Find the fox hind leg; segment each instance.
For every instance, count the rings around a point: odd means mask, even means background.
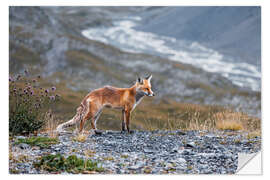
[[[99,106],[93,103],[90,103],[88,107],[91,107],[89,108],[88,108],[85,114],[82,119],[80,126],[80,131],[79,129],[80,133],[83,129],[84,125],[87,120],[91,118],[91,126],[93,130],[97,133],[96,123],[98,119],[101,114],[102,110],[102,107]]]
[[[101,131],[98,130],[96,124],[102,112],[102,109],[103,108],[99,109],[93,117],[92,116],[91,123],[92,129],[94,130],[96,134],[101,134]]]
[[[84,107],[84,111],[82,117],[79,118],[81,118],[79,132],[82,132],[84,125],[88,118],[89,119],[91,116],[90,106],[89,108],[90,104],[90,103],[87,104],[83,103],[85,104]]]

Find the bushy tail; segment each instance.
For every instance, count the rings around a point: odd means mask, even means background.
[[[85,112],[85,107],[82,103],[77,109],[77,112],[75,116],[70,120],[64,123],[57,126],[56,131],[59,132],[63,131],[63,129],[71,126],[80,122],[82,119]]]

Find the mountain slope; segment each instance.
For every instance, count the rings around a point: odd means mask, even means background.
[[[236,57],[241,60],[256,65],[260,66],[261,52],[261,11],[260,7],[213,7],[166,7],[150,9],[149,11],[145,11],[143,17],[144,22],[138,28],[138,29],[176,38],[191,41],[196,41],[227,55],[234,57]]]
[[[189,103],[218,105],[234,107],[235,110],[241,110],[255,116],[260,116],[260,92],[254,92],[242,89],[234,85],[228,80],[215,73],[209,73],[202,70],[186,64],[173,62],[163,58],[142,54],[136,54],[124,52],[114,47],[95,41],[87,39],[80,34],[79,28],[80,20],[76,21],[76,16],[73,17],[76,23],[72,24],[69,17],[64,13],[64,9],[59,10],[59,7],[10,7],[10,42],[9,67],[11,76],[22,72],[27,67],[37,74],[42,74],[44,81],[56,84],[57,89],[65,89],[65,93],[70,95],[65,105],[72,109],[77,105],[84,94],[92,90],[108,84],[121,87],[130,87],[136,79],[136,76],[144,76],[149,74],[153,74],[153,89],[158,95],[152,103],[159,105],[159,107],[171,101]],[[110,14],[103,13],[108,10],[103,7],[103,11],[93,10],[93,12],[90,7],[84,14],[77,17],[86,17],[90,15],[99,17],[98,12],[103,14],[107,25],[111,18]],[[68,9],[74,13],[79,13],[82,9],[74,7]],[[92,21],[89,20],[89,24],[96,19],[92,17]],[[73,94],[80,91],[80,95]],[[108,11],[114,11],[112,7]],[[84,20],[81,25],[84,26]]]

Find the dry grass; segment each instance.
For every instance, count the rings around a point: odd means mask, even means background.
[[[103,160],[106,161],[113,161],[114,159],[115,158],[108,156],[110,157],[103,157]]]
[[[247,135],[247,139],[252,139],[257,137],[261,137],[261,131],[260,130],[256,130],[256,131],[249,132]]]
[[[239,130],[243,130],[243,126],[241,122],[239,120],[238,122],[233,120],[219,120],[221,121],[217,121],[216,125],[217,129],[222,130],[232,130],[236,131]]]
[[[45,129],[45,133],[46,131],[51,138],[55,138],[59,135],[58,134],[55,130],[57,126],[57,121],[56,123],[55,117],[50,109],[49,111],[45,113],[45,117],[44,117],[46,122]]]
[[[220,130],[233,130],[237,131],[238,130],[242,130],[246,129],[247,130],[252,128],[253,127],[249,127],[247,123],[250,118],[250,117],[242,113],[238,112],[220,112],[215,114],[214,114],[213,118],[215,119],[216,124],[216,128]]]
[[[162,129],[173,130],[179,129],[184,130],[214,130],[218,129],[223,130],[243,130],[251,132],[260,129],[260,118],[251,117],[244,113],[235,112],[231,109],[218,106],[213,106],[190,104],[185,104],[169,101],[165,104],[154,105],[147,104],[150,102],[145,102],[144,105],[151,107],[146,110],[149,112],[145,112],[139,108],[144,106],[139,106],[137,110],[133,114],[133,118],[137,121],[141,118],[143,118],[143,124],[140,126],[148,130]]]
[[[84,155],[88,158],[93,157],[96,153],[96,151],[92,150],[89,149],[89,150],[84,151]]]
[[[144,123],[143,127],[149,130],[162,129],[176,130],[177,129],[187,130],[206,129],[214,129],[214,119],[210,117],[217,112],[225,110],[224,108],[217,106],[207,106],[191,104],[175,103],[177,102],[168,101],[166,104],[164,103],[157,105],[148,105],[152,107],[146,110],[150,113],[144,113],[143,115],[141,111],[137,111],[134,118],[138,119],[142,115],[144,116]]]
[[[85,142],[88,136],[88,134],[85,134],[81,133],[79,134],[75,137],[73,139],[74,141],[81,142]]]

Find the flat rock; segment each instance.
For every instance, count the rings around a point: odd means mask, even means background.
[[[144,151],[146,153],[154,153],[155,151],[151,149],[147,148],[145,148]]]
[[[195,148],[196,146],[197,145],[193,142],[190,142],[186,144],[186,147]]]
[[[30,149],[31,147],[31,146],[25,143],[20,143],[18,146],[19,148],[24,149]]]

